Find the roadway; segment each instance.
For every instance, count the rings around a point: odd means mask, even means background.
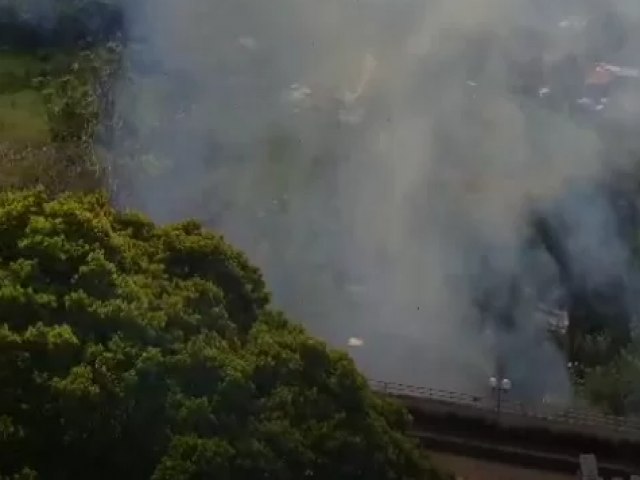
[[[372,388],[381,393],[394,398],[407,407],[414,420],[412,434],[420,440],[425,449],[436,452],[440,455],[451,455],[471,461],[482,459],[488,464],[501,465],[505,468],[522,468],[567,475],[574,475],[578,468],[578,456],[582,453],[593,453],[597,456],[603,473],[609,476],[620,475],[627,479],[632,474],[640,472],[640,459],[637,454],[640,449],[640,421],[605,415],[590,411],[548,406],[534,409],[516,402],[502,402],[498,414],[496,402],[493,398],[388,382],[370,381]]]

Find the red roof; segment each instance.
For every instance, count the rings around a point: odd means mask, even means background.
[[[605,85],[609,83],[614,79],[615,75],[608,69],[601,65],[597,65],[592,71],[587,74],[586,84],[591,85]]]

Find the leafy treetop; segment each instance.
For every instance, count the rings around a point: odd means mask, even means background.
[[[419,454],[416,446],[403,435],[408,424],[405,412],[373,394],[346,354],[330,350],[272,308],[260,272],[219,236],[204,230],[194,220],[160,228],[139,214],[116,212],[102,195],[66,195],[52,200],[41,190],[0,193],[0,470],[1,479],[147,479],[160,480],[203,479],[425,479],[440,478]]]

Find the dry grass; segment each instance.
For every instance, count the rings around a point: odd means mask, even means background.
[[[52,143],[49,124],[43,98],[40,92],[34,85],[33,79],[42,73],[48,64],[35,55],[0,51],[0,189],[33,187],[41,185],[53,193],[65,191],[90,191],[103,186],[103,174],[101,170],[93,167],[87,159],[92,157],[91,147],[78,142],[74,143]],[[53,58],[48,62],[54,62]]]
[[[50,137],[48,124],[45,109],[40,94],[33,90],[26,89],[21,91],[4,94],[0,94],[0,143],[46,143]]]
[[[45,61],[32,54],[14,52],[7,50],[0,50],[0,75],[7,74],[9,73],[18,75],[29,76],[45,67],[46,65]]]
[[[451,472],[455,475],[456,480],[572,480],[576,478],[574,475],[564,474],[540,470],[519,467],[462,456],[442,453],[429,452],[429,455],[435,465],[443,470]]]
[[[79,145],[74,144],[52,145],[37,147],[24,146],[18,148],[9,144],[0,144],[0,189],[22,188],[41,186],[53,193],[57,193],[65,191],[91,191],[102,188],[104,184],[104,175],[102,169],[86,164],[87,151]]]
[[[33,87],[33,80],[45,69],[45,63],[34,55],[21,54],[4,51],[0,51],[0,143],[43,143],[49,141],[50,136],[46,112],[40,92]]]

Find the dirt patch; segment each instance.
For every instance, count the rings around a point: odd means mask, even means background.
[[[471,458],[455,455],[436,452],[428,452],[436,466],[443,469],[454,473],[459,480],[575,480],[576,476],[533,469],[529,469]]]

